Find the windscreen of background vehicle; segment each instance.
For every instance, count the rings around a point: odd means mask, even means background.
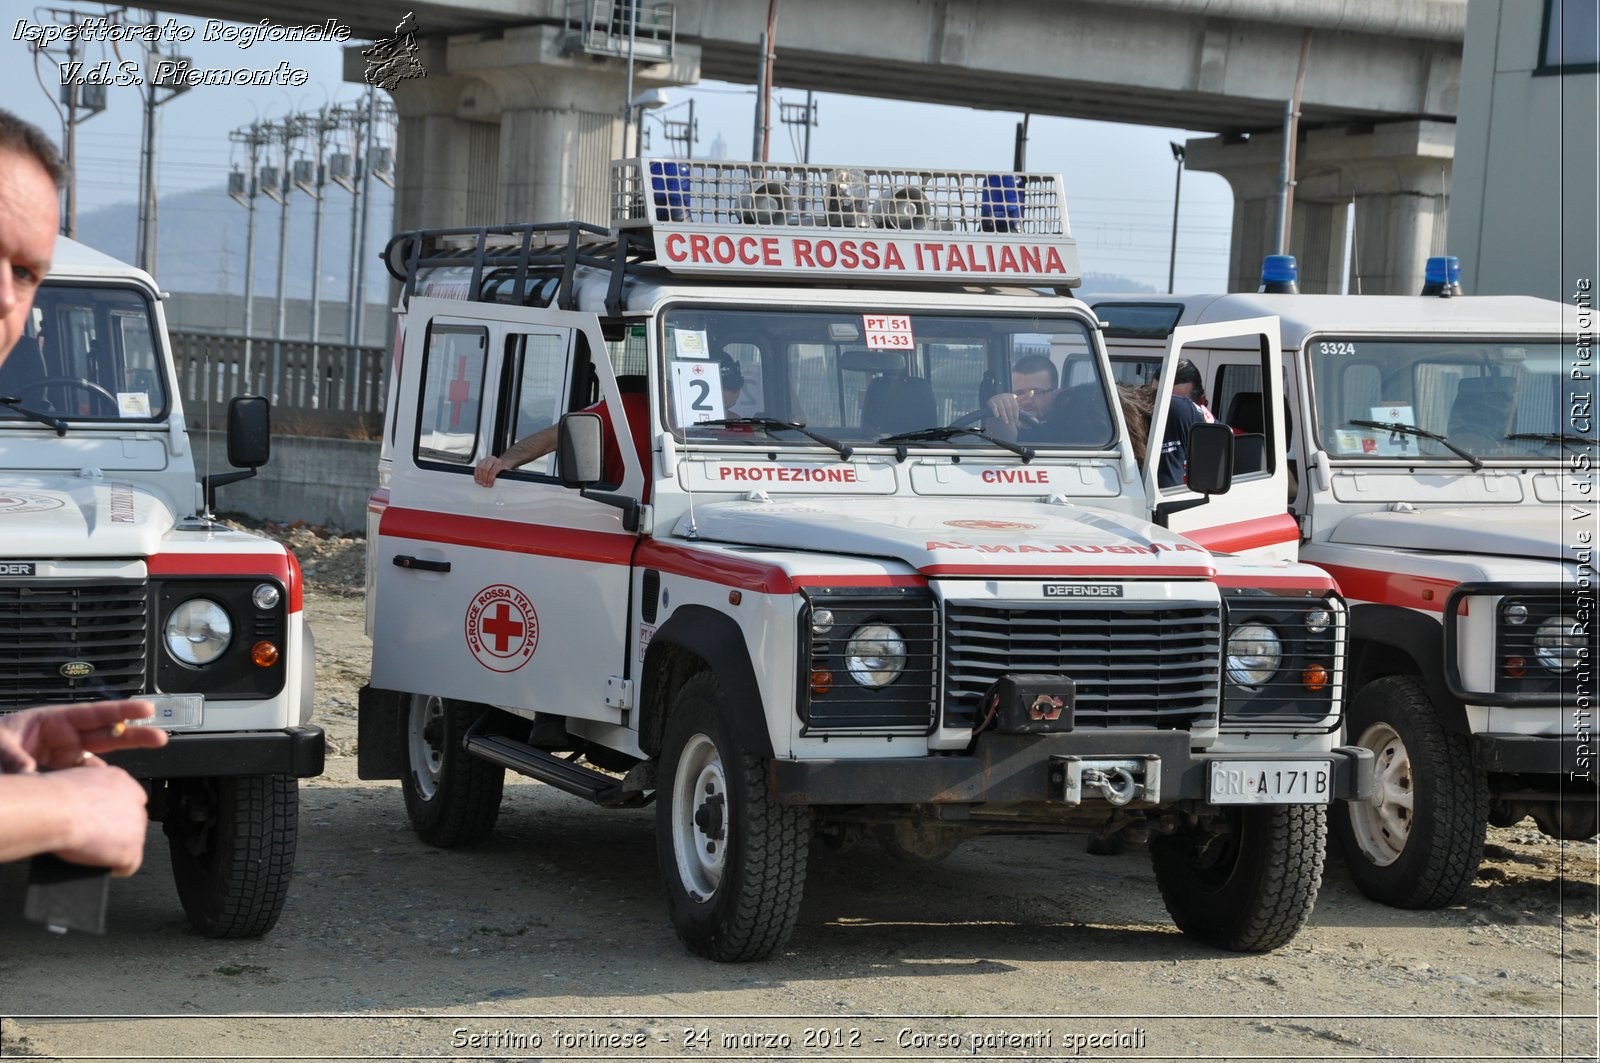
[[[1095,449],[1111,447],[1115,438],[1107,390],[1083,322],[1070,318],[826,310],[785,312],[675,308],[664,314],[662,340],[669,422],[692,441],[711,437],[718,430],[693,428],[698,422],[733,417],[761,416],[800,423],[841,442],[870,443],[889,435],[951,425],[981,427],[988,397],[1013,388],[1013,371],[1028,367],[1045,370],[1051,382],[1041,397],[1051,413],[1042,423],[1024,425],[1021,438],[1030,444]],[[763,433],[721,431],[716,441],[772,446],[775,440]],[[956,436],[951,446],[987,446],[976,437]],[[812,445],[799,436],[780,442]]]
[[[147,421],[164,418],[168,405],[165,378],[158,355],[151,310],[144,296],[134,289],[44,284],[38,291],[22,337],[0,368],[0,394],[15,398],[26,408],[76,420]],[[18,419],[22,415],[0,406],[0,419]]]
[[[1479,458],[1561,459],[1561,442],[1507,438],[1516,434],[1593,433],[1590,425],[1575,427],[1571,419],[1576,385],[1566,377],[1562,345],[1555,343],[1488,341],[1398,341],[1327,337],[1309,342],[1308,357],[1314,382],[1318,435],[1323,449],[1339,459],[1438,459],[1458,462],[1462,460],[1436,441],[1351,424],[1357,420],[1410,424],[1442,436]]]

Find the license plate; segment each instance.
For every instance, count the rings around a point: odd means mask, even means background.
[[[1210,803],[1220,805],[1326,804],[1330,802],[1332,791],[1332,763],[1327,761],[1213,761],[1210,766],[1208,793]]]
[[[198,728],[202,725],[204,696],[199,694],[138,694],[135,699],[151,702],[155,707],[154,717],[128,721],[132,725],[154,726],[166,730],[186,730]]]

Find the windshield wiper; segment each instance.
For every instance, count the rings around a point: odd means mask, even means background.
[[[778,430],[796,431],[833,450],[845,459],[850,458],[854,452],[851,446],[810,430],[804,424],[764,417],[731,417],[697,422],[688,428],[709,427],[734,427],[747,426],[765,429],[769,431]]]
[[[1372,420],[1352,420],[1347,423],[1353,426],[1374,428],[1429,439],[1439,443],[1458,456],[1469,462],[1475,472],[1484,468],[1482,460],[1466,450],[1452,443],[1442,434],[1425,430],[1415,425],[1393,422],[1380,422]]]
[[[1586,446],[1593,446],[1600,441],[1593,437],[1589,437],[1567,432],[1546,432],[1542,433],[1524,432],[1506,434],[1504,438],[1509,441],[1529,440],[1561,444],[1578,444]]]
[[[52,416],[26,408],[20,404],[20,398],[11,396],[0,396],[0,405],[10,409],[27,418],[43,424],[54,429],[58,436],[65,436],[68,427],[66,422]]]
[[[1031,462],[1036,453],[1033,448],[1000,438],[976,428],[967,427],[943,426],[927,428],[885,436],[876,441],[880,444],[927,441],[946,441],[958,435],[970,435],[1007,450],[1020,456],[1025,464]]]

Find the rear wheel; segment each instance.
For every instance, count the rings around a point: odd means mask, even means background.
[[[245,938],[263,935],[275,926],[286,900],[297,845],[298,781],[288,774],[172,780],[169,784],[169,808],[164,825],[175,883],[186,915],[197,931],[211,938]]]
[[[722,720],[720,689],[714,676],[706,672],[689,679],[675,697],[664,735],[657,794],[657,851],[672,920],[679,937],[693,953],[723,962],[765,959],[784,944],[796,923],[803,893],[811,831],[810,809],[779,804],[766,788],[766,759],[740,750]]]
[[[1326,844],[1326,813],[1321,805],[1226,808],[1216,819],[1182,827],[1172,834],[1152,835],[1149,844],[1157,883],[1173,921],[1184,933],[1213,946],[1240,952],[1265,952],[1287,944],[1303,926],[1313,908],[1322,873]]]
[[[1364,686],[1353,698],[1345,724],[1350,741],[1375,752],[1375,792],[1368,801],[1345,801],[1334,812],[1334,831],[1353,880],[1365,895],[1388,905],[1410,909],[1432,909],[1454,903],[1467,891],[1481,862],[1489,809],[1486,780],[1474,763],[1468,736],[1446,730],[1424,685],[1414,676],[1386,676]]]
[[[401,780],[408,817],[417,835],[428,844],[443,848],[466,846],[485,840],[493,832],[503,792],[504,768],[470,754],[462,747],[462,737],[486,708],[429,695],[412,695],[399,720],[408,761]]]

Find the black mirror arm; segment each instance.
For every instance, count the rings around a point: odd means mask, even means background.
[[[621,510],[623,515],[623,526],[627,532],[637,532],[640,525],[640,514],[641,506],[639,500],[633,496],[610,492],[595,491],[585,488],[580,491],[580,496]]]
[[[1210,496],[1202,496],[1195,498],[1183,499],[1160,503],[1155,507],[1153,515],[1153,522],[1159,526],[1166,527],[1168,523],[1167,519],[1171,514],[1203,506],[1210,502]]]
[[[218,487],[254,477],[257,473],[256,467],[224,473],[211,474],[202,477],[206,513],[213,513],[215,506],[215,494]]]

